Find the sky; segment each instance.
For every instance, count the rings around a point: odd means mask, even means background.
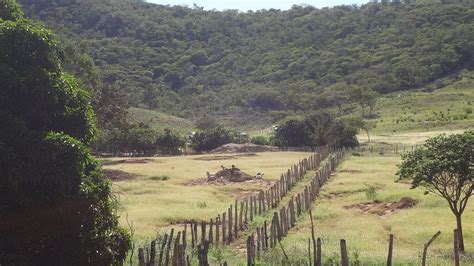
[[[192,7],[194,3],[207,10],[218,9],[216,10],[233,9],[237,9],[243,11],[264,9],[268,9],[272,8],[277,9],[286,10],[290,8],[294,5],[308,4],[319,8],[324,7],[329,7],[337,5],[362,4],[366,3],[370,0],[147,0],[147,2],[165,5],[185,5]]]

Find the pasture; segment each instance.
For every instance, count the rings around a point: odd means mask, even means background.
[[[255,154],[233,155],[216,154],[188,156],[148,158],[111,158],[104,161],[104,169],[120,170],[135,175],[132,179],[113,182],[113,187],[121,206],[121,222],[126,225],[126,214],[133,223],[136,231],[136,240],[141,241],[153,238],[159,228],[163,229],[171,224],[179,223],[186,220],[208,220],[225,209],[242,193],[259,189],[265,186],[266,182],[257,182],[235,183],[223,185],[206,184],[202,183],[192,184],[193,180],[206,178],[206,172],[214,173],[221,169],[221,165],[228,167],[235,165],[244,172],[253,175],[262,172],[265,180],[275,180],[279,178],[281,173],[287,170],[289,166],[309,156],[311,153],[301,152],[269,152]],[[125,160],[133,163],[119,163]]]
[[[380,265],[386,262],[389,234],[395,234],[393,260],[395,265],[420,265],[423,244],[438,231],[443,232],[429,249],[428,263],[434,265],[452,265],[452,245],[455,220],[444,199],[431,195],[425,195],[421,189],[410,189],[411,185],[406,182],[396,182],[397,165],[400,161],[400,155],[388,153],[382,154],[365,152],[348,156],[324,187],[312,208],[317,236],[323,240],[323,262],[339,262],[339,239],[346,238],[351,263],[362,265]],[[127,226],[126,217],[134,224],[136,245],[144,245],[159,232],[164,232],[172,227],[181,228],[182,222],[191,220],[206,221],[225,211],[234,200],[246,192],[260,189],[268,184],[264,182],[235,183],[224,185],[208,184],[195,181],[206,177],[206,172],[217,172],[222,164],[229,168],[233,163],[244,172],[254,175],[258,172],[264,172],[266,180],[275,180],[290,166],[311,154],[302,152],[270,152],[264,153],[240,155],[224,154],[212,154],[189,156],[146,158],[111,158],[104,160],[104,168],[123,171],[132,174],[134,178],[112,182],[121,206],[121,222]],[[300,265],[307,262],[307,244],[311,234],[309,214],[305,213],[282,243],[293,265]],[[392,145],[407,147],[420,144],[428,137],[443,133],[458,133],[461,131],[433,131],[424,133],[396,133],[373,136],[371,143],[366,143],[361,135],[362,147],[384,147]],[[216,264],[224,259],[231,265],[245,265],[246,258],[244,236],[229,246],[210,249],[210,262]],[[471,201],[463,217],[464,233],[467,252],[461,257],[465,265],[474,264],[474,205]],[[374,211],[357,207],[357,204],[389,205],[407,197],[416,200],[416,206]],[[281,263],[283,256],[279,247],[262,254],[260,264],[265,265]],[[271,216],[267,214],[257,218],[250,224],[248,234],[258,224]],[[300,183],[294,190],[302,188]]]

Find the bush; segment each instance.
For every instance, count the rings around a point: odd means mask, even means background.
[[[282,146],[288,146],[301,147],[308,146],[315,147],[328,145],[335,148],[348,147],[355,147],[359,145],[356,136],[359,130],[354,127],[346,125],[340,121],[333,118],[330,114],[325,113],[321,113],[308,116],[302,120],[295,119],[289,120],[277,128],[275,136]]]
[[[179,136],[180,135],[174,133],[169,129],[165,129],[165,133],[161,135],[158,136],[156,143],[161,154],[168,155],[176,155],[181,154],[182,150],[183,146],[184,148],[185,143],[184,139]]]
[[[209,151],[218,147],[222,145],[234,142],[237,140],[236,133],[226,129],[220,126],[214,128],[208,129],[195,133],[191,138],[191,145],[193,149],[199,152],[205,151]]]
[[[269,139],[263,136],[258,136],[251,138],[251,141],[249,141],[253,144],[260,145],[269,145],[270,143]]]

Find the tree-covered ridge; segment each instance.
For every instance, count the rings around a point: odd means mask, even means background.
[[[28,15],[42,20],[69,38],[80,41],[103,72],[103,80],[107,83],[115,83],[128,90],[132,105],[149,107],[177,115],[191,117],[199,113],[238,112],[249,107],[260,110],[310,109],[338,105],[349,100],[352,90],[362,88],[383,93],[420,87],[460,69],[473,67],[474,35],[474,7],[467,1],[444,1],[445,3],[371,3],[361,7],[347,6],[319,9],[308,6],[295,6],[288,11],[270,10],[243,13],[235,10],[219,11],[205,11],[200,8],[172,7],[144,3],[140,1],[42,0],[21,0]]]

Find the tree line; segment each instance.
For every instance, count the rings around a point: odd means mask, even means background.
[[[182,117],[195,118],[196,114],[236,114],[240,110],[251,109],[270,115],[277,111],[290,113],[295,110],[324,108],[364,100],[363,108],[369,114],[372,106],[365,96],[422,87],[461,69],[472,69],[474,48],[471,36],[474,29],[471,4],[467,1],[381,1],[360,6],[341,6],[319,9],[309,6],[295,6],[285,11],[273,9],[243,12],[235,10],[207,11],[197,6],[191,7],[155,5],[141,1],[39,0],[20,0],[29,16],[43,21],[58,32],[64,40],[72,42],[91,59],[84,62],[101,68],[101,81],[106,84],[124,88],[131,105],[153,109]]]

